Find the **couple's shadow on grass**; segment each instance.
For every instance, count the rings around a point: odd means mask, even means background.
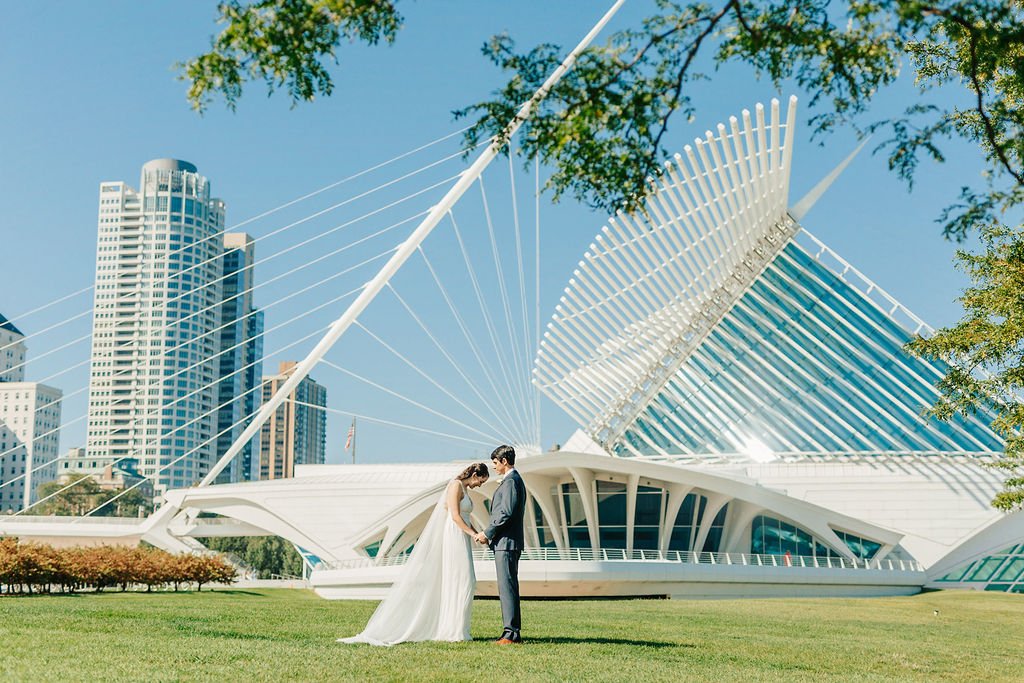
[[[665,648],[692,648],[697,646],[690,643],[677,643],[671,642],[616,638],[590,637],[560,637],[532,637],[526,640],[526,644],[549,644],[554,645],[577,644],[612,645],[618,645],[638,647]]]

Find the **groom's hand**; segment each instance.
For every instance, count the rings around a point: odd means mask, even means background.
[[[478,543],[482,544],[486,544],[488,540],[485,534],[481,531],[476,534],[475,539]]]

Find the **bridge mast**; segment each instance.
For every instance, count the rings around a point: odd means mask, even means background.
[[[523,105],[515,116],[466,171],[380,270],[365,286],[357,298],[331,326],[322,339],[298,365],[274,395],[264,404],[250,423],[198,485],[205,486],[210,484],[261,428],[264,423],[338,340],[410,257],[445,215],[477,179],[552,88],[573,65],[578,57],[623,5],[626,0],[618,0],[554,71],[532,97]],[[147,526],[151,529],[159,521],[167,520],[178,510],[174,505],[166,504],[153,514]]]

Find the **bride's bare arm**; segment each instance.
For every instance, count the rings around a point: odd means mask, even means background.
[[[461,515],[460,506],[460,501],[463,494],[463,490],[461,485],[457,480],[453,480],[448,484],[447,493],[447,507],[450,515],[454,523],[465,533],[470,536],[475,536],[477,532],[464,521]]]

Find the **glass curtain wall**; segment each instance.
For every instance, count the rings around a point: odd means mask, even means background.
[[[538,536],[539,546],[547,548],[556,548],[554,532],[550,526],[546,524],[541,508],[533,498],[532,496],[528,496],[528,503],[531,508],[534,521]]]
[[[671,527],[668,550],[718,552],[720,548],[728,505],[723,507],[712,522],[706,539],[701,548],[694,548],[708,501],[704,495],[690,493],[685,498]],[[627,536],[628,501],[627,485],[623,482],[597,480],[595,484],[599,540],[601,549],[627,549]],[[655,550],[659,548],[661,522],[666,512],[668,492],[661,487],[638,486],[637,491],[632,546],[633,550]],[[583,506],[582,498],[575,482],[561,484],[561,496],[568,534],[569,547],[591,548],[591,541]],[[554,537],[544,522],[538,506],[534,503],[534,518],[542,546],[554,548]]]
[[[564,515],[568,535],[569,547],[591,548],[592,546],[581,494],[575,482],[561,484]]]
[[[659,532],[666,502],[667,494],[663,489],[654,487],[638,486],[636,501],[634,524],[633,545],[634,550],[657,550],[659,546]]]
[[[921,419],[922,398],[934,395],[933,376],[945,373],[945,364],[913,357],[902,348],[911,335],[862,293],[791,241],[679,369],[676,374],[611,447],[616,455],[735,453],[738,447],[731,433],[760,433],[763,424],[774,427],[762,440],[774,452],[919,451],[1001,451],[1001,441],[986,425],[992,418],[986,407],[976,416],[954,416],[952,420]],[[744,397],[744,387],[757,385],[757,377],[771,378],[755,391]],[[836,353],[818,352],[823,339]],[[751,408],[735,404],[749,401]],[[800,371],[791,370],[795,361]]]
[[[983,583],[985,591],[994,591],[1018,593],[1024,593],[1024,542],[975,561],[967,563],[938,579],[939,582],[960,583]]]
[[[707,497],[690,492],[685,498],[676,516],[668,546],[668,550],[679,551],[688,551],[692,550],[703,516],[707,503]]]
[[[805,530],[782,520],[763,515],[755,518],[752,525],[750,552],[754,554],[775,555],[784,555],[826,558],[839,558],[844,556],[825,545]],[[859,559],[871,559],[881,547],[879,543],[858,537],[847,532],[837,531],[835,532]]]
[[[711,524],[710,529],[702,548],[702,552],[719,552],[724,532],[725,521],[729,506],[727,504],[719,510]]]
[[[839,537],[858,558],[865,559],[872,559],[881,547],[880,543],[866,539],[861,538],[849,533],[837,530],[833,530]]]
[[[625,549],[627,545],[626,527],[627,515],[627,491],[625,483],[604,481],[596,481],[597,496],[598,522],[600,542],[600,547],[604,549]]]

